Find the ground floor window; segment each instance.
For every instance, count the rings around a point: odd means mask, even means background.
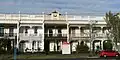
[[[43,43],[40,41],[35,40],[33,41],[29,42],[31,41],[20,43],[19,46],[19,50],[22,52],[41,52],[42,48],[44,47],[41,45]]]
[[[49,45],[49,50],[52,51],[61,51],[61,50],[62,46],[61,48],[62,44],[61,42],[63,41],[51,41]]]

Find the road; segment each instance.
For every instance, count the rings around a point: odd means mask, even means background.
[[[65,58],[59,59],[60,58],[56,59],[16,59],[19,60],[120,60],[120,59],[112,58]]]
[[[111,57],[105,58],[100,58],[99,56],[95,56],[89,57],[89,56],[85,54],[74,56],[76,55],[38,55],[34,54],[36,55],[32,54],[34,55],[30,54],[28,55],[19,55],[17,59],[15,60],[120,60],[120,58]],[[11,60],[9,59],[13,60],[15,59],[10,59],[14,56],[12,55],[1,55],[0,58],[0,60]]]
[[[86,57],[82,58],[83,57],[79,58],[56,58],[44,59],[17,59],[20,60],[120,60],[120,58],[112,57],[103,58],[95,56],[91,57],[88,57],[84,58]]]

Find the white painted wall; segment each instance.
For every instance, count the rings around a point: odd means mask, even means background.
[[[75,29],[75,36],[78,37],[80,36],[80,30],[79,29]]]
[[[42,37],[40,38],[43,40],[44,39],[44,35],[42,34],[44,34],[44,30],[42,29],[38,29],[37,32],[38,32],[37,35]]]
[[[34,34],[34,29],[28,29],[28,34]]]
[[[89,29],[85,29],[84,32],[85,33],[91,33],[89,32],[90,30]]]
[[[44,48],[44,41],[43,39],[40,43],[39,47],[40,47],[43,52]]]
[[[12,32],[17,33],[17,29],[13,29],[15,30]]]
[[[43,34],[44,33],[43,29],[39,29],[37,30],[38,34]]]
[[[39,35],[40,34],[41,35],[42,33],[42,37],[40,38],[41,40],[42,41],[38,43],[40,43],[39,46],[42,50],[43,52],[44,48],[44,34],[43,36],[44,32],[43,27],[42,29],[38,29],[37,31]]]

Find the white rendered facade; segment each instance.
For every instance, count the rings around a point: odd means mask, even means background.
[[[68,42],[73,41],[71,44],[72,50],[72,51],[76,51],[76,44],[77,46],[78,42],[85,41],[85,42],[90,48],[90,31],[89,24],[90,26],[90,21],[98,21],[94,24],[93,28],[96,28],[92,30],[95,32],[91,34],[95,35],[92,41],[98,40],[102,41],[94,44],[96,45],[94,46],[101,45],[101,49],[103,49],[103,41],[106,40],[107,40],[107,35],[109,32],[107,31],[108,29],[104,20],[104,16],[87,16],[73,15],[63,14],[59,14],[59,12],[53,12],[50,14],[21,14],[23,13],[15,14],[0,14],[0,24],[4,25],[4,27],[7,26],[9,27],[4,28],[4,34],[7,33],[13,33],[15,34],[11,37],[8,38],[11,39],[15,39],[15,36],[17,36],[17,45],[18,49],[22,52],[38,52],[39,47],[41,50],[39,51],[44,51],[45,48],[44,44],[46,43],[43,41],[48,40],[49,42],[49,51],[61,51],[62,47],[62,42],[63,40]],[[13,26],[13,30],[10,30],[10,25]],[[92,48],[90,49],[97,48],[92,46]],[[1,36],[0,38],[4,38],[4,36]],[[56,44],[56,42],[58,39],[59,41]],[[59,34],[60,36],[60,37],[58,36]],[[1,32],[3,33],[2,30]],[[46,35],[47,37],[44,36]]]

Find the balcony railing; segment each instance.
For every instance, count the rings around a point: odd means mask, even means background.
[[[71,39],[72,38],[79,37],[89,37],[89,34],[82,33],[79,33],[75,34],[70,34]]]
[[[12,19],[10,20],[14,19],[17,20],[15,19],[19,19],[19,17],[22,19],[30,20],[28,19],[32,20],[33,19],[38,20],[42,19],[41,20],[45,19],[46,20],[52,20],[52,19],[51,15],[46,15],[43,17],[42,13],[41,15],[39,14],[23,14],[21,13],[20,17],[19,14],[0,14],[0,19],[7,19],[5,20],[10,19],[8,20]],[[104,16],[85,16],[77,15],[71,14],[73,15],[68,14],[67,17],[68,20],[90,20],[88,19],[95,20],[104,20],[103,17]],[[57,20],[66,20],[66,16],[65,15],[61,15],[57,18],[60,18]]]
[[[52,33],[47,34],[49,33],[45,33],[45,36],[48,37],[67,37],[67,34],[59,33],[54,34]]]
[[[33,19],[37,20],[38,19],[43,19],[43,15],[37,15],[25,14],[21,14],[21,16],[18,15],[20,14],[0,14],[0,19],[10,19],[8,20],[13,19],[19,19],[19,17],[22,19],[31,19],[29,20]]]
[[[70,38],[74,38],[81,37],[90,37],[90,34],[84,33],[79,33],[75,34],[70,34]],[[93,34],[93,37],[97,38],[102,37],[107,37],[107,35],[105,34]]]
[[[17,36],[17,33],[0,33],[0,37],[13,37]]]
[[[96,39],[98,37],[107,37],[107,35],[105,34],[95,34]]]
[[[22,33],[19,34],[21,40],[42,40],[43,38],[43,34],[36,34],[38,33],[34,34]]]
[[[42,36],[44,34],[38,34],[36,33],[32,34],[24,33],[20,33],[20,36]]]

